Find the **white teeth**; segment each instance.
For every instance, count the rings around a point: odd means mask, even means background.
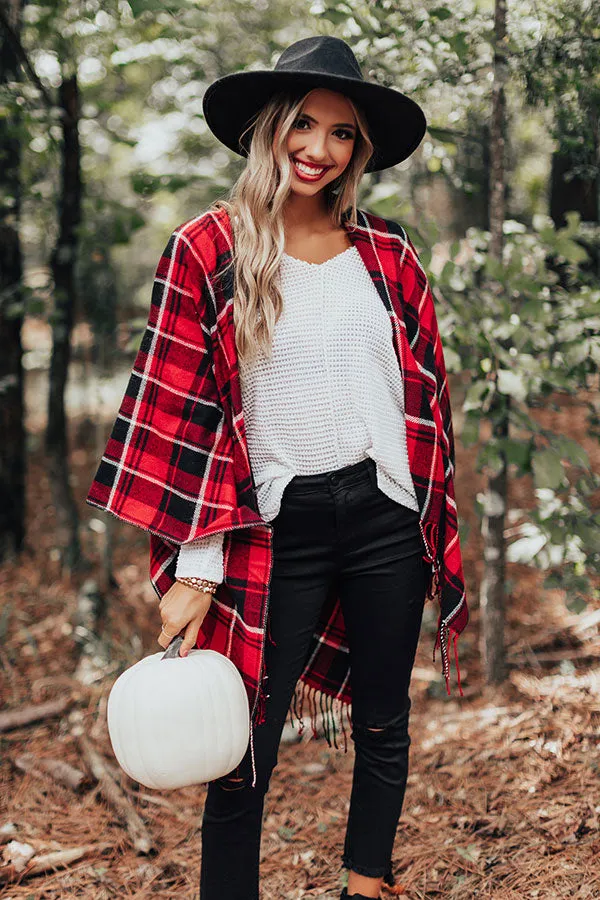
[[[317,168],[310,168],[302,163],[294,159],[295,166],[301,171],[309,175],[316,175],[322,173],[325,169],[325,167]]]

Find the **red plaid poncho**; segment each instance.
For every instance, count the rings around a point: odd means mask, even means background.
[[[198,634],[196,647],[213,649],[230,657],[242,675],[250,703],[252,760],[255,780],[253,729],[264,721],[265,681],[264,652],[272,561],[272,526],[260,518],[247,446],[234,336],[232,271],[222,272],[232,258],[233,238],[228,214],[223,209],[211,210],[182,224],[172,234],[156,269],[148,321],[121,406],[86,501],[150,532],[150,578],[159,598],[173,585],[178,545],[217,532],[224,532],[224,577]],[[359,210],[357,226],[344,222],[349,238],[358,251],[391,318],[396,354],[404,376],[408,452],[419,508],[425,559],[431,563],[426,597],[439,600],[440,609],[433,656],[441,645],[443,675],[449,695],[449,642],[452,634],[459,689],[462,696],[456,641],[468,620],[453,479],[455,458],[451,408],[444,359],[431,290],[415,249],[400,223]],[[316,735],[317,694],[324,717],[327,743],[338,748],[333,705],[339,703],[345,751],[348,743],[342,715],[351,707],[349,652],[340,602],[334,591],[324,606],[291,707],[301,720],[304,698],[308,698],[312,727]]]

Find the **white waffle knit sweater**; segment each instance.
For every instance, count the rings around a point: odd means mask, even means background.
[[[283,254],[280,271],[284,310],[275,327],[272,360],[260,355],[241,384],[248,447],[261,518],[268,522],[277,516],[285,487],[295,475],[312,475],[354,464],[368,456],[376,462],[378,487],[392,499],[418,512],[418,505],[409,466],[404,415],[404,392],[402,374],[394,351],[390,318],[356,247],[348,248],[320,265]],[[223,532],[181,545],[176,568],[177,576],[197,576],[219,582],[223,580]]]

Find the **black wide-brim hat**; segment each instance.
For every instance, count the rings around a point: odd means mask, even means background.
[[[225,75],[212,83],[203,96],[203,110],[207,125],[220,142],[239,155],[247,158],[252,133],[252,129],[242,138],[243,133],[274,93],[288,89],[298,96],[318,87],[338,91],[357,103],[366,117],[374,151],[366,167],[365,172],[379,171],[393,166],[408,158],[419,145],[425,133],[427,124],[424,112],[414,100],[397,90],[365,80],[352,49],[341,39],[330,36],[316,36],[297,41],[283,51],[273,70],[246,70]]]

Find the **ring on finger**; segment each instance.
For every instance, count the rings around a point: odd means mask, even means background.
[[[163,626],[161,629],[161,630],[165,635],[167,637],[170,639],[172,639],[177,635],[173,635],[169,634]]]

